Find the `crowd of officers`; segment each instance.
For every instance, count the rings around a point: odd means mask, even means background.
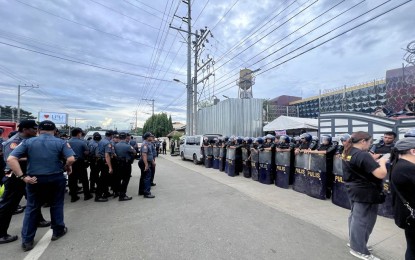
[[[267,151],[271,153],[270,170],[269,174],[263,182],[269,184],[274,183],[276,177],[274,173],[276,169],[275,157],[275,153],[280,152],[290,152],[293,156],[301,153],[308,154],[318,154],[326,156],[326,165],[327,169],[333,169],[333,162],[335,157],[340,158],[344,148],[344,144],[350,139],[351,134],[344,134],[336,137],[332,137],[328,135],[323,135],[319,138],[308,133],[304,133],[296,137],[290,137],[287,135],[276,136],[269,134],[263,137],[252,138],[248,137],[235,137],[237,136],[210,138],[204,136],[202,153],[203,159],[213,155],[208,153],[208,147],[214,147],[225,148],[222,160],[219,166],[219,170],[225,171],[226,154],[227,148],[235,149],[235,176],[242,172],[245,177],[249,178],[254,176],[250,166],[254,159],[258,161],[258,154],[262,151]],[[386,132],[381,140],[380,140],[370,148],[370,152],[375,161],[385,154],[390,153],[395,141],[396,133],[392,132]],[[328,171],[326,181],[326,198],[332,197],[332,189],[335,177],[332,171]]]
[[[155,144],[154,135],[146,132],[143,136],[143,142],[140,148],[130,134],[124,132],[106,131],[105,136],[95,132],[89,140],[85,140],[85,134],[81,128],[72,128],[71,137],[61,136],[53,122],[47,120],[43,121],[38,125],[34,120],[22,120],[18,127],[18,131],[10,133],[8,140],[0,143],[4,169],[0,169],[0,183],[4,188],[4,192],[0,200],[0,244],[12,242],[19,238],[15,235],[9,235],[7,231],[11,221],[12,215],[25,211],[22,233],[22,247],[25,252],[34,248],[33,241],[37,227],[46,227],[51,226],[53,233],[52,240],[56,240],[66,234],[67,228],[63,222],[63,207],[64,195],[68,185],[71,202],[77,202],[80,198],[78,194],[83,193],[84,200],[89,200],[95,197],[95,202],[107,202],[110,197],[123,201],[131,201],[132,197],[127,196],[127,189],[132,172],[132,165],[135,159],[139,160],[138,164],[141,170],[141,174],[138,195],[147,198],[155,198],[151,193],[151,187],[155,186],[154,177],[156,164],[155,159],[158,155]],[[43,217],[41,211],[42,206],[50,207],[51,215],[51,221],[46,221]],[[27,202],[25,207],[19,206],[21,200],[25,195]],[[88,179],[88,166],[90,170]],[[77,186],[80,182],[82,187]]]

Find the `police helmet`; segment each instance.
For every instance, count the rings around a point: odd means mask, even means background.
[[[237,137],[236,140],[237,144],[242,144],[243,140],[243,138],[241,137]]]
[[[257,139],[256,137],[256,142],[259,144],[263,144],[264,143],[264,139],[262,137],[258,137]]]
[[[319,140],[318,136],[312,136],[312,141],[318,142]]]
[[[286,143],[287,145],[290,141],[290,140],[289,136],[285,135],[281,135],[279,138],[279,142],[282,143]]]
[[[265,137],[266,141],[268,139],[272,141],[276,140],[275,139],[275,137],[273,135],[269,134],[268,133]]]
[[[410,129],[409,131],[405,133],[404,137],[415,137],[415,129]]]
[[[333,143],[332,142],[332,137],[328,135],[322,135],[321,137],[321,141],[322,143],[327,142],[329,144]]]
[[[340,141],[343,142],[349,140],[351,137],[351,135],[346,133],[346,134],[341,135],[340,137]]]
[[[253,142],[253,138],[248,137],[248,138],[247,142],[246,140],[247,144],[252,144]]]
[[[312,136],[310,134],[306,133],[300,135],[300,139],[302,139],[308,142],[311,142],[312,140]]]
[[[229,137],[228,136],[224,136],[223,139],[224,142],[228,142],[229,141]]]

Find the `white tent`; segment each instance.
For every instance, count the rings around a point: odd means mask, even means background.
[[[306,129],[310,129],[317,130],[318,128],[318,119],[302,118],[296,117],[292,117],[284,116],[282,115],[274,120],[263,127],[263,131],[266,132],[278,130],[285,130]]]

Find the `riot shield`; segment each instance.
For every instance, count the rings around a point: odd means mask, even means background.
[[[220,152],[221,148],[219,147],[213,147],[213,168],[215,169],[219,169],[220,161]]]
[[[275,156],[276,172],[275,185],[279,187],[288,189],[289,187],[289,183],[292,166],[291,168],[291,154],[290,150],[285,152],[276,152]]]
[[[327,184],[327,168],[326,155],[320,154],[310,154],[310,165],[307,172],[306,176],[308,181],[308,190],[307,195],[316,198],[323,200],[327,199],[326,198]]]
[[[258,150],[254,149],[251,149],[251,178],[256,181],[260,180],[259,179],[259,157]]]
[[[227,149],[223,147],[220,147],[219,154],[219,171],[223,172],[227,172],[225,171],[226,165],[226,156],[227,152],[226,154]]]
[[[212,168],[213,162],[213,147],[211,146],[205,146],[204,148],[205,154],[205,158],[204,163],[206,168]]]
[[[263,183],[264,184],[272,184],[273,182],[273,175],[271,171],[272,152],[269,150],[262,150],[264,151],[259,151],[259,182]]]
[[[333,168],[334,180],[332,194],[332,203],[341,207],[348,209],[352,208],[351,207],[347,192],[347,189],[345,184],[343,180],[343,174],[342,159],[338,157],[334,157]]]
[[[390,180],[389,182],[390,176],[389,170],[390,166],[390,163],[387,163],[388,172],[387,176],[383,179],[383,192],[384,192],[386,196],[385,198],[385,202],[381,204],[379,204],[378,211],[378,215],[380,215],[389,218],[393,218],[394,216],[393,211],[393,207],[392,203],[393,203],[391,191],[390,186]]]
[[[236,175],[235,158],[236,149],[234,148],[228,148],[227,151],[226,170],[226,174],[227,172],[228,176],[234,177]]]
[[[306,176],[307,174],[307,169],[309,168],[310,156],[309,154],[300,153],[296,155],[295,156],[295,161],[294,168],[295,166],[294,177],[293,190],[294,190],[301,193],[307,194],[308,189],[308,181]]]
[[[246,178],[251,178],[251,163],[249,159],[248,161],[249,155],[249,151],[246,147],[242,148],[243,170],[242,168],[243,174],[243,176]]]

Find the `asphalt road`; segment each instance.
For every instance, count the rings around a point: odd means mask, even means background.
[[[59,240],[49,243],[50,229],[39,229],[35,239],[35,251],[26,253],[20,249],[20,241],[0,246],[0,259],[155,259],[334,259],[356,259],[349,254],[345,241],[318,227],[273,208],[237,190],[198,173],[199,166],[194,166],[193,170],[160,157],[158,161],[155,181],[157,185],[152,192],[156,195],[156,199],[146,199],[137,196],[139,177],[139,171],[136,163],[128,191],[134,200],[123,202],[113,199],[106,203],[97,203],[92,200],[69,203],[69,195],[65,202],[65,222],[69,229],[68,234]],[[20,234],[23,214],[13,216],[9,234]],[[49,219],[48,209],[43,209],[45,218]]]

